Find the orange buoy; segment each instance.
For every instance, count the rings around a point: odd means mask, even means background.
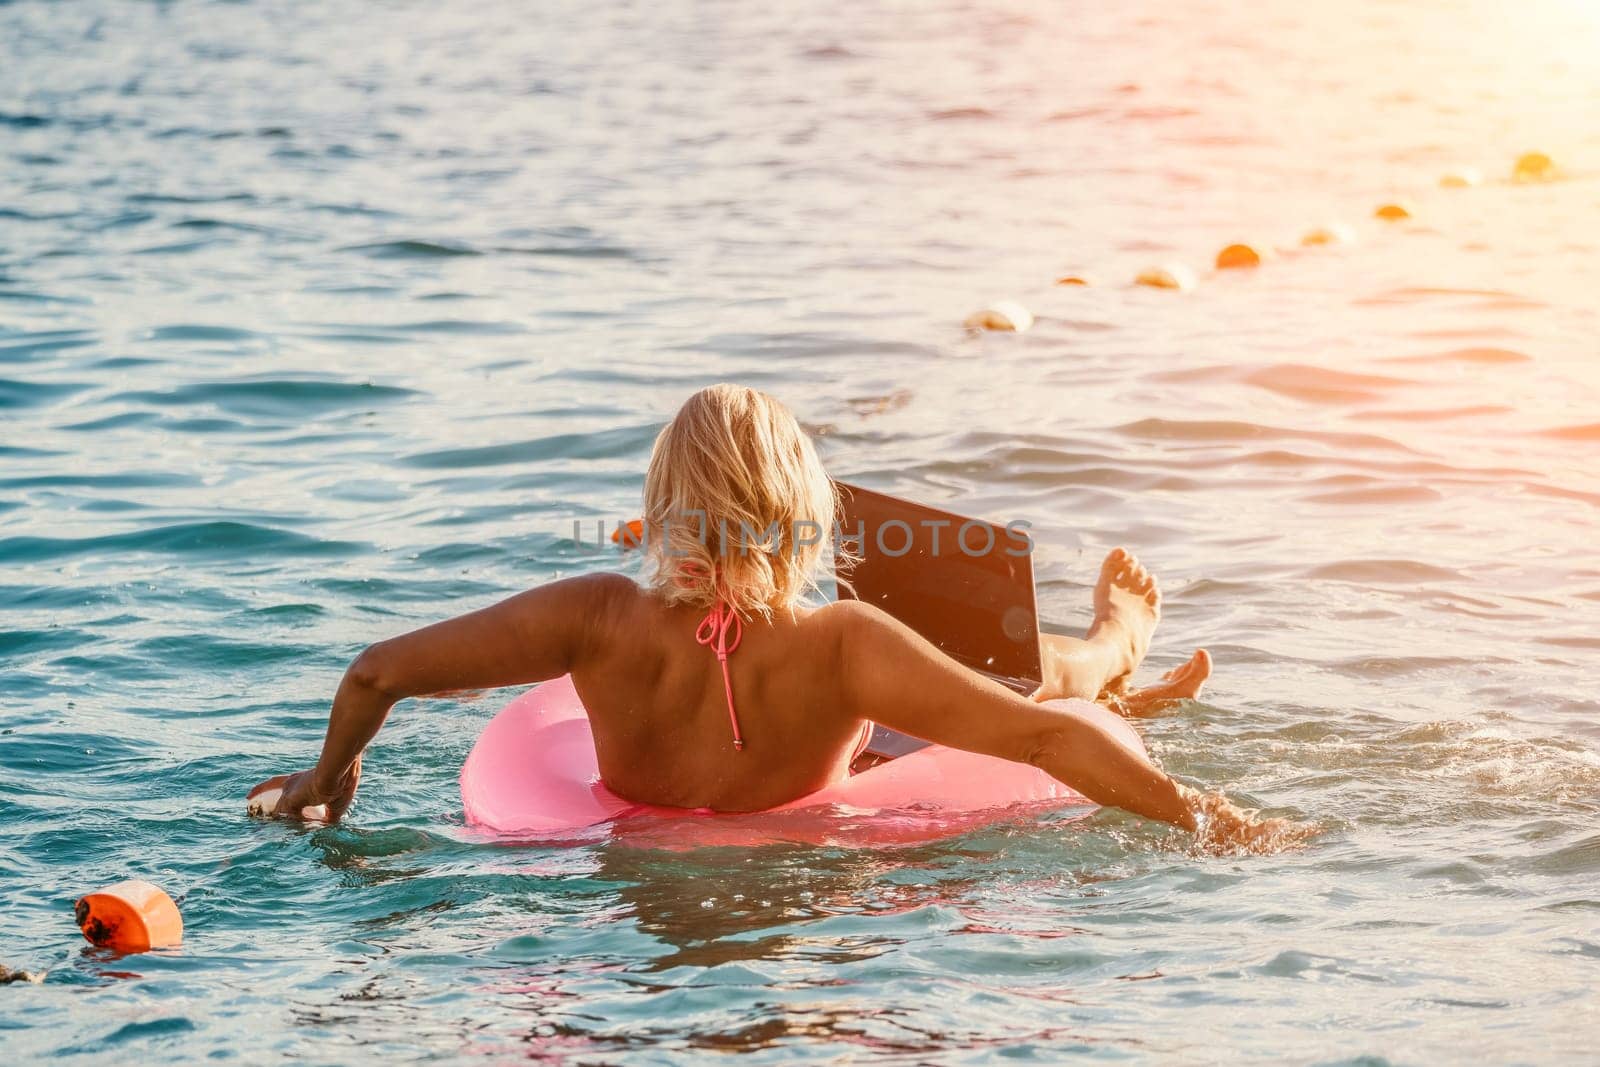
[[[1556,167],[1551,157],[1541,152],[1528,152],[1519,157],[1514,166],[1512,177],[1514,181],[1537,181],[1548,180],[1556,176]]]
[[[1034,324],[1034,316],[1024,307],[1014,301],[999,301],[968,316],[964,321],[965,328],[976,331],[1025,332]]]
[[[1251,246],[1243,244],[1232,244],[1219,251],[1215,261],[1215,267],[1220,270],[1231,269],[1251,268],[1259,266],[1263,260],[1261,254]]]
[[[1413,214],[1404,206],[1397,203],[1389,203],[1378,207],[1373,214],[1377,218],[1392,221],[1404,220],[1410,218]]]
[[[633,519],[615,528],[611,535],[612,543],[617,544],[626,549],[642,545],[644,540],[644,528],[642,519]]]
[[[1074,274],[1072,275],[1065,275],[1056,279],[1055,284],[1059,286],[1078,286],[1080,287],[1092,285],[1091,281],[1087,276]]]
[[[85,937],[93,944],[123,952],[138,952],[181,944],[182,938],[182,918],[174,902],[163,890],[149,882],[134,879],[122,882],[88,894],[77,902],[75,910],[76,920]]]
[[[1176,290],[1188,290],[1194,287],[1195,281],[1192,273],[1184,266],[1177,264],[1169,264],[1162,266],[1149,267],[1139,272],[1135,279],[1135,285],[1140,286]]]
[[[1341,223],[1332,223],[1309,230],[1303,235],[1300,242],[1302,246],[1307,247],[1346,244],[1354,241],[1354,232],[1347,226]]]
[[[1441,188],[1470,188],[1481,184],[1482,178],[1480,172],[1473,168],[1465,168],[1458,171],[1449,172],[1440,177],[1439,184]]]

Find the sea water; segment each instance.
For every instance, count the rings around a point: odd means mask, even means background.
[[[1600,7],[1580,1],[1139,5],[1004,3],[195,3],[0,5],[0,963],[48,973],[43,984],[0,986],[0,1059],[175,1060],[701,1062],[747,1052],[754,1062],[1296,1062],[1585,1061],[1600,1042],[1599,562]],[[1145,727],[1151,749],[1171,772],[1324,829],[1305,850],[1262,857],[1200,856],[1178,835],[1114,812],[1021,818],[922,847],[679,850],[486,844],[461,825],[455,774],[504,692],[403,703],[370,752],[361,796],[345,825],[316,829],[246,819],[247,788],[313,760],[340,671],[365,644],[559,576],[637,563],[570,527],[633,517],[652,436],[692,389],[721,379],[771,390],[798,412],[835,475],[965,512],[1032,523],[1046,627],[1080,633],[1099,557],[1126,544],[1160,576],[1167,602],[1144,678],[1208,647],[1218,667],[1206,696]],[[172,891],[188,923],[182,949],[119,959],[85,945],[70,920],[78,894],[133,875]],[[963,318],[1003,298],[1038,316],[1029,333],[967,335]],[[1211,256],[1237,240],[1276,254],[1254,272],[1210,273]],[[1199,276],[1189,293],[1132,288],[1139,270],[1172,262]],[[1515,158],[1549,152],[1560,180],[1511,183]],[[1301,250],[1302,233],[1346,225],[1353,243]],[[1485,177],[1472,189],[1439,188],[1440,177],[1472,167]],[[1398,199],[1413,217],[1391,225],[1371,212]]]

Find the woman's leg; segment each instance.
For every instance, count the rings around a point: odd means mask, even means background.
[[[1161,681],[1154,685],[1136,689],[1111,690],[1101,694],[1097,702],[1129,718],[1147,717],[1157,714],[1177,702],[1198,697],[1212,672],[1212,661],[1206,649],[1198,649],[1186,663],[1164,674]]]
[[[1208,652],[1198,649],[1187,663],[1167,673],[1158,685],[1137,689],[1130,688],[1126,683],[1143,658],[1160,615],[1160,594],[1156,581],[1127,550],[1117,548],[1106,556],[1094,593],[1095,617],[1085,638],[1040,634],[1041,662],[1045,680],[1035,699],[1071,697],[1099,702],[1131,718],[1153,715],[1176,701],[1198,697],[1213,668]]]
[[[1126,549],[1116,548],[1105,557],[1094,591],[1094,619],[1083,639],[1041,633],[1040,646],[1043,683],[1035,695],[1036,700],[1074,697],[1092,701],[1127,678],[1144,658],[1160,614],[1160,593],[1155,580]]]
[[[1175,701],[1197,696],[1212,667],[1207,652],[1198,650],[1189,663],[1167,674],[1161,684],[1143,689],[1129,689],[1125,683],[1143,659],[1159,616],[1160,594],[1156,581],[1126,549],[1116,548],[1105,557],[1094,591],[1095,617],[1084,639],[1041,633],[1040,650],[1044,682],[1034,695],[1035,700],[1076,698],[1097,702],[1128,717],[1146,716]],[[860,749],[851,760],[852,774],[887,761],[887,757]]]

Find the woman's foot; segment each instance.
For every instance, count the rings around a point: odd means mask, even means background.
[[[1111,688],[1134,671],[1144,658],[1160,616],[1160,592],[1155,578],[1126,549],[1119,547],[1109,553],[1103,563],[1093,594],[1095,617],[1086,635],[1088,644],[1103,646],[1110,656],[1104,687]]]
[[[1118,692],[1145,655],[1159,617],[1160,595],[1154,578],[1122,547],[1107,554],[1093,593],[1095,617],[1084,639],[1055,635],[1040,635],[1043,682],[1034,695],[1036,701],[1064,698],[1094,700],[1107,691]]]
[[[1213,671],[1212,659],[1206,650],[1198,649],[1189,661],[1163,675],[1161,682],[1151,686],[1110,694],[1109,706],[1128,717],[1144,717],[1153,715],[1179,701],[1198,698]]]

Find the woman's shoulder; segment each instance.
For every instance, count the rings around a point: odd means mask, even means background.
[[[811,618],[822,621],[825,625],[842,626],[877,625],[890,618],[887,613],[869,603],[854,599],[841,599],[818,606],[811,611]]]
[[[842,599],[821,605],[810,610],[804,622],[817,634],[829,636],[847,645],[851,639],[891,624],[891,617],[880,609],[868,603],[852,599]]]
[[[648,592],[629,576],[616,572],[598,571],[555,580],[540,587],[530,594],[565,606],[566,610],[592,623],[632,614],[640,609],[649,597]]]
[[[550,580],[529,590],[529,594],[545,591],[555,596],[576,599],[614,599],[621,600],[639,596],[644,591],[632,578],[618,572],[599,571]]]
[[[591,595],[629,598],[641,596],[646,592],[642,586],[632,578],[619,572],[605,571],[596,571],[561,580],[581,588]]]

